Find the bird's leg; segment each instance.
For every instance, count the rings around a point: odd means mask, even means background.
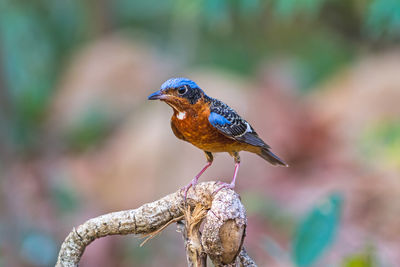
[[[233,178],[230,184],[225,183],[223,182],[219,182],[220,185],[221,183],[221,187],[220,187],[212,194],[215,194],[220,191],[220,190],[224,188],[228,188],[233,189],[235,186],[236,179],[239,167],[240,167],[240,158],[238,153],[237,152],[233,152],[232,154],[234,158],[235,162],[235,166]]]
[[[207,160],[207,163],[203,168],[193,179],[188,185],[183,188],[184,192],[184,198],[186,202],[187,193],[189,189],[193,186],[193,188],[194,188],[198,181],[198,180],[203,173],[204,173],[207,168],[211,166],[213,161],[213,157],[212,153],[205,151],[206,156]]]

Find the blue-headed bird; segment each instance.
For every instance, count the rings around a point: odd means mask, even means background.
[[[148,100],[161,100],[173,108],[173,114],[171,118],[171,128],[176,137],[190,143],[204,151],[207,161],[206,165],[203,168],[184,189],[185,198],[190,187],[196,185],[199,178],[204,172],[213,162],[213,153],[220,152],[227,152],[234,158],[235,166],[233,178],[230,184],[222,183],[222,185],[217,191],[224,187],[234,189],[237,174],[240,164],[239,151],[246,151],[255,153],[273,165],[289,166],[270,150],[270,146],[261,139],[250,124],[238,115],[237,112],[224,103],[206,95],[202,89],[192,80],[185,78],[171,78],[163,83],[160,89],[149,96]]]

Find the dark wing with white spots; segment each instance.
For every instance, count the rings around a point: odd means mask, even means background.
[[[259,138],[257,134],[247,121],[243,119],[231,108],[222,102],[218,100],[210,98],[211,103],[210,107],[210,111],[209,122],[217,129],[226,136],[232,139],[255,146],[260,147],[259,152],[254,152],[267,161],[274,165],[288,166],[285,162],[276,155],[270,151],[270,147],[263,141]]]
[[[212,125],[222,133],[226,136],[232,139],[255,146],[269,148],[269,146],[262,141],[254,130],[250,125],[250,124],[240,117],[234,110],[224,103],[220,101],[215,99],[211,99],[210,112],[209,120]]]

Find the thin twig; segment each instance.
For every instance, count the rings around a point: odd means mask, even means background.
[[[183,219],[184,218],[183,214],[181,217],[175,218],[171,220],[167,223],[158,229],[153,232],[143,235],[142,238],[146,238],[140,245],[141,248],[147,241],[151,239],[157,235],[167,227],[171,224],[179,221]]]

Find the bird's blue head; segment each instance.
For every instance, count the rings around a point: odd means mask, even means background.
[[[200,99],[204,96],[204,93],[200,87],[193,81],[189,79],[185,78],[171,78],[164,82],[161,86],[159,90],[155,92],[148,97],[149,100],[161,100],[166,102],[174,107],[181,106],[181,107],[186,104],[190,104],[192,105],[196,103]]]
[[[198,85],[193,81],[187,78],[170,78],[162,84],[160,88],[161,90],[165,90],[171,88],[177,88],[185,85],[191,88],[196,89],[200,89]]]

